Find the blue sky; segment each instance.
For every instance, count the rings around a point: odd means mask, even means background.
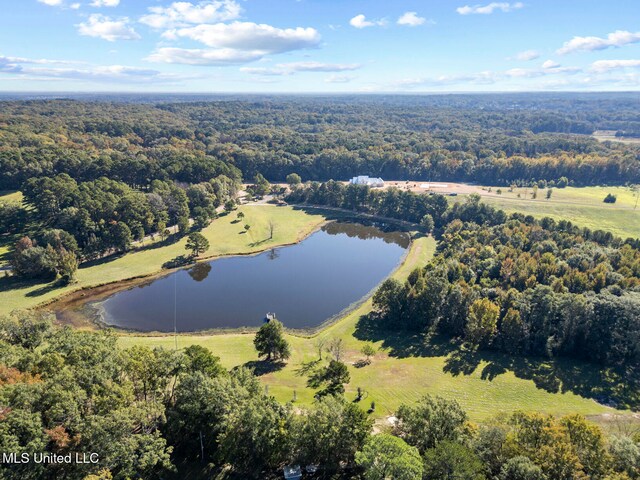
[[[161,0],[2,0],[0,22],[0,91],[271,92],[425,92],[567,90],[575,91],[636,90],[640,87],[640,0],[539,0],[502,2],[454,0],[196,0],[177,2]]]

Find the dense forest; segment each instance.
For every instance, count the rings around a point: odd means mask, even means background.
[[[567,356],[618,368],[623,372],[631,403],[636,406],[640,403],[640,251],[631,246],[613,242],[600,243],[582,238],[580,234],[546,222],[524,222],[519,218],[491,227],[455,220],[444,229],[436,258],[422,269],[414,272],[405,285],[388,279],[373,298],[383,327],[425,332],[431,330],[461,338],[473,347],[497,349],[513,355],[523,354],[548,357]]]
[[[557,222],[548,218],[539,220],[519,214],[508,216],[503,212],[480,202],[479,195],[472,196],[447,208],[446,200],[440,195],[420,195],[395,189],[377,190],[361,186],[328,182],[323,184],[313,183],[294,189],[289,198],[294,201],[331,206],[421,224],[428,233],[433,231],[439,241],[436,257],[424,268],[414,271],[404,284],[392,279],[385,281],[372,299],[378,315],[367,320],[377,324],[377,328],[427,334],[436,332],[462,339],[472,348],[495,349],[514,355],[530,355],[548,357],[565,356],[598,363],[611,368],[626,385],[618,397],[603,400],[637,408],[640,403],[640,258],[640,242],[636,239],[621,240],[606,232],[577,227],[566,221]]]
[[[534,181],[556,182],[563,176],[576,185],[640,182],[639,147],[607,142],[600,143],[587,135],[596,130],[612,130],[623,136],[640,134],[637,94],[531,95],[482,95],[314,97],[225,97],[212,101],[196,101],[198,96],[169,98],[131,97],[128,103],[115,102],[111,97],[89,97],[93,101],[65,100],[3,101],[0,110],[0,189],[19,189],[28,178],[66,173],[78,182],[93,181],[103,176],[126,183],[133,188],[144,187],[154,180],[200,183],[221,175],[234,179],[252,179],[258,172],[271,181],[283,181],[288,174],[298,173],[306,180],[343,180],[364,173],[390,179],[470,181],[486,184],[528,183]]]
[[[503,414],[481,426],[473,423],[455,400],[426,396],[414,404],[400,406],[395,424],[382,433],[372,434],[373,421],[360,404],[339,391],[320,396],[310,408],[299,408],[293,403],[281,404],[268,394],[252,373],[242,366],[227,372],[209,350],[195,345],[179,351],[137,346],[127,349],[119,348],[114,335],[104,331],[99,334],[52,327],[46,317],[22,314],[0,320],[0,450],[18,455],[46,453],[59,455],[99,453],[97,462],[75,463],[55,462],[0,465],[0,477],[10,480],[62,479],[106,480],[110,479],[213,478],[223,470],[228,478],[282,478],[282,467],[288,464],[315,465],[318,478],[424,480],[470,479],[523,480],[591,479],[626,480],[640,478],[640,436],[624,431],[609,434],[577,414],[560,418],[534,413]],[[344,364],[332,358],[327,368]],[[265,339],[256,338],[256,346],[261,350]],[[286,347],[278,347],[286,359]]]
[[[158,235],[161,239],[178,238],[191,230],[205,228],[218,214],[216,208],[227,202],[233,203],[239,186],[238,181],[222,175],[200,183],[179,185],[171,181],[153,180],[143,189],[133,189],[124,182],[101,177],[92,181],[78,182],[65,173],[50,177],[32,177],[23,186],[24,203],[29,207],[29,211],[11,202],[0,203],[0,225],[9,233],[23,234],[28,219],[37,226],[35,235],[22,237],[15,245],[11,263],[15,274],[21,277],[48,280],[60,277],[64,284],[73,280],[79,262],[93,260],[106,255],[127,251],[134,241]]]

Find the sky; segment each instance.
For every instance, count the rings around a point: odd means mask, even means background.
[[[405,0],[197,0],[173,2],[166,0],[0,0],[0,91],[147,92],[264,92],[391,93],[504,91],[637,91],[640,87],[640,0],[531,0],[527,1]]]

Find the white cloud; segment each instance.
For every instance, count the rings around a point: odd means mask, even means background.
[[[324,82],[327,83],[347,83],[356,78],[354,77],[356,76],[348,75],[331,75],[325,79]]]
[[[121,0],[95,0],[89,5],[96,7],[115,7],[119,5],[120,1]]]
[[[187,2],[175,2],[167,7],[156,6],[147,8],[150,13],[140,18],[140,22],[157,29],[182,27],[194,24],[215,23],[237,19],[240,15],[241,11],[240,5],[233,0],[209,0],[195,4]]]
[[[523,8],[524,4],[521,2],[510,3],[504,2],[493,2],[486,5],[476,5],[472,6],[466,5],[462,7],[457,7],[456,12],[462,15],[475,14],[491,14],[495,11],[499,10],[503,12],[508,12],[519,9]]]
[[[508,70],[503,74],[507,77],[518,78],[532,78],[550,75],[567,74],[575,74],[581,72],[582,69],[575,67],[563,67],[558,63],[548,60],[543,63],[541,68],[537,69],[523,69],[517,68]]]
[[[4,56],[0,55],[0,63],[9,64],[67,64],[78,64],[83,62],[70,61],[64,60],[40,59],[34,59],[22,57],[18,57]]]
[[[402,79],[391,83],[392,89],[410,89],[422,86],[445,86],[465,83],[463,84],[470,84],[485,85],[494,83],[498,80],[498,76],[493,72],[485,71],[483,72],[473,73],[469,74],[443,75],[436,77],[419,77]]]
[[[602,60],[596,61],[591,65],[590,70],[597,73],[605,73],[609,72],[613,70],[617,70],[629,68],[640,68],[640,60],[627,59],[629,60]]]
[[[620,47],[629,44],[640,42],[640,32],[633,32],[619,30],[612,33],[608,34],[606,38],[592,36],[588,37],[582,37],[576,36],[569,41],[565,42],[561,48],[557,50],[557,54],[565,54],[580,51],[588,51],[601,50],[613,47]]]
[[[95,37],[103,39],[112,42],[118,40],[137,40],[141,38],[129,24],[129,19],[125,17],[115,20],[100,14],[91,14],[87,23],[81,23],[77,25],[80,35]]]
[[[372,20],[371,21],[366,19],[365,15],[359,14],[352,18],[349,23],[352,26],[359,29],[376,26],[382,26],[386,25],[386,19]]]
[[[81,5],[80,3],[74,3],[67,5],[65,0],[37,0],[38,2],[49,6],[65,8],[69,8],[75,10],[79,9]]]
[[[298,28],[280,29],[264,24],[257,24],[249,22],[234,22],[230,24],[219,23],[214,25],[202,24],[191,27],[167,31],[162,36],[169,39],[188,38],[199,42],[211,48],[207,49],[191,49],[164,47],[159,48],[145,59],[152,62],[187,64],[192,65],[212,65],[239,64],[259,60],[267,55],[276,54],[297,50],[317,47],[320,41],[320,35],[314,28]]]
[[[530,61],[536,59],[540,57],[540,53],[538,51],[534,50],[525,50],[527,51],[523,51],[516,54],[515,59],[521,61]]]
[[[175,64],[198,65],[202,66],[205,65],[211,66],[218,65],[229,65],[246,63],[258,60],[266,54],[261,51],[242,51],[234,49],[188,49],[180,48],[162,47],[155,51],[145,59],[150,62]]]
[[[60,79],[106,83],[173,83],[180,79],[195,78],[194,76],[189,77],[163,73],[156,70],[119,65],[70,67],[36,66],[31,65],[58,64],[70,64],[75,62],[43,59],[31,59],[19,57],[10,57],[0,56],[0,73],[18,75],[20,79],[26,78],[44,80],[56,80]]]
[[[418,17],[417,12],[411,11],[406,12],[398,18],[397,23],[399,25],[401,25],[413,27],[421,25],[425,23],[426,19],[423,17]]]
[[[267,53],[281,53],[301,49],[317,47],[320,41],[320,34],[313,28],[305,28],[301,27],[282,29],[265,24],[258,24],[250,22],[234,22],[230,24],[219,23],[213,25],[203,24],[192,27],[180,29],[170,32],[177,37],[183,37],[198,41],[210,47],[235,49],[245,51],[255,51]]]
[[[361,68],[361,64],[330,64],[311,61],[312,62],[298,62],[278,64],[278,67],[292,71],[299,72],[333,72],[352,71]]]
[[[540,70],[536,70],[519,68],[514,68],[508,70],[504,72],[505,76],[509,77],[518,78],[528,78],[537,77],[543,75],[543,74]]]
[[[289,74],[293,72],[288,72],[281,69],[276,68],[258,67],[241,67],[240,71],[251,75],[272,76],[281,76]]]
[[[562,74],[573,75],[582,72],[581,68],[573,67],[564,67],[554,63],[554,66],[549,66],[546,68],[528,69],[520,68],[515,68],[504,71],[485,71],[463,74],[443,75],[435,77],[427,77],[407,78],[399,80],[390,84],[391,89],[410,89],[420,87],[433,87],[459,85],[490,85],[512,80],[523,80],[550,76],[548,77],[558,76]]]
[[[281,63],[276,65],[276,68],[256,67],[244,67],[239,70],[243,72],[254,75],[276,76],[291,75],[300,72],[337,72],[352,71],[361,68],[361,64],[333,64],[312,61],[308,62],[301,62]]]

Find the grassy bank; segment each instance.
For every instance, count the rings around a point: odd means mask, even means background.
[[[363,404],[367,408],[372,400],[376,402],[375,416],[379,418],[392,414],[400,404],[415,401],[423,394],[429,393],[457,399],[475,420],[483,420],[499,412],[509,412],[519,409],[542,411],[555,414],[580,413],[587,415],[599,415],[616,411],[572,392],[552,393],[544,382],[549,382],[551,377],[565,372],[564,387],[570,390],[579,390],[579,385],[572,385],[567,376],[576,365],[564,366],[552,363],[535,365],[529,361],[510,365],[513,369],[503,368],[509,358],[496,355],[479,358],[460,358],[454,346],[442,343],[430,348],[412,342],[411,338],[379,338],[374,344],[379,350],[371,365],[360,368],[350,366],[351,380],[346,393],[347,398],[354,398],[358,386],[367,392]],[[275,397],[284,402],[292,400],[295,392],[298,404],[308,404],[313,401],[313,390],[306,388],[306,377],[299,372],[303,364],[317,360],[316,338],[342,338],[345,345],[345,362],[352,364],[363,358],[360,350],[365,343],[358,339],[358,320],[372,309],[370,299],[356,310],[311,339],[288,334],[293,356],[283,369],[261,375],[261,379]],[[177,340],[179,349],[195,343],[213,350],[227,368],[245,364],[250,365],[257,360],[252,334],[230,334],[226,335],[180,335]],[[403,279],[418,265],[422,265],[434,254],[435,242],[430,238],[422,238],[415,241],[403,265],[394,273],[394,278]],[[174,348],[174,337],[124,336],[119,339],[122,346],[127,347],[136,344]],[[585,375],[583,370],[579,376],[581,382]]]
[[[77,282],[67,287],[57,288],[52,284],[21,282],[11,278],[0,278],[0,316],[15,309],[30,308],[52,300],[62,295],[82,288],[120,281],[125,279],[150,275],[161,270],[164,263],[187,253],[185,249],[186,238],[173,243],[149,242],[140,249],[118,257],[85,264],[77,271]],[[211,257],[232,254],[246,254],[260,251],[279,245],[297,242],[306,236],[326,220],[322,214],[308,214],[288,206],[280,207],[268,205],[260,206],[247,205],[238,209],[246,215],[241,222],[236,222],[236,212],[216,220],[202,231],[210,243],[210,248],[201,257]],[[275,225],[272,239],[269,232],[269,221]],[[252,225],[248,232],[244,231],[244,224]]]

